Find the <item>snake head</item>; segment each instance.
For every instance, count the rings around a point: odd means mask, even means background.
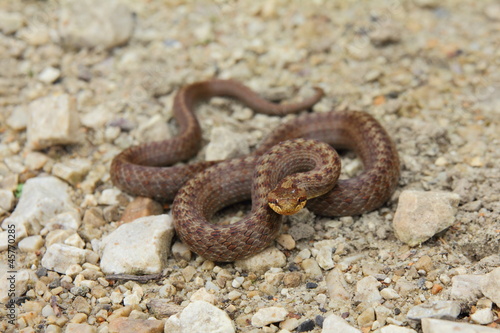
[[[298,213],[305,205],[307,201],[307,196],[305,190],[294,186],[290,187],[278,186],[268,194],[268,205],[277,213],[283,215],[292,215]]]

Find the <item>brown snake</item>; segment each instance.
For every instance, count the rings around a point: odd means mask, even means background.
[[[114,184],[126,192],[165,201],[174,200],[172,211],[177,234],[192,250],[207,259],[215,261],[232,261],[250,256],[266,248],[278,235],[284,217],[271,210],[270,205],[279,210],[281,205],[287,209],[290,202],[302,208],[307,199],[307,208],[318,215],[329,216],[357,215],[376,209],[389,199],[397,185],[400,171],[398,154],[392,141],[382,126],[366,112],[349,111],[305,114],[279,126],[262,142],[255,152],[246,157],[220,162],[199,162],[187,165],[164,167],[192,157],[200,149],[201,129],[192,110],[197,103],[215,96],[224,96],[236,98],[257,112],[269,114],[284,114],[296,112],[309,108],[323,96],[319,88],[314,96],[296,104],[276,104],[265,101],[243,85],[231,80],[213,80],[191,84],[181,89],[175,97],[173,111],[180,128],[177,136],[169,140],[154,142],[128,148],[114,158],[111,167],[111,177]],[[324,144],[310,139],[321,141],[337,148],[354,150],[361,159],[365,170],[359,175],[349,179],[337,181],[340,163],[336,152]],[[231,225],[214,225],[208,221],[217,211],[229,205],[252,197],[252,211],[241,220]],[[292,196],[288,198],[280,197],[284,193]]]

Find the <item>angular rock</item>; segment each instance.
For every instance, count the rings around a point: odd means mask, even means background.
[[[207,332],[228,333],[234,333],[235,331],[234,325],[226,312],[204,301],[196,301],[189,304],[182,312],[172,316],[166,321],[164,329],[165,332],[178,333],[190,332],[191,333],[203,333]]]
[[[2,215],[8,212],[12,209],[13,206],[15,201],[15,197],[12,191],[4,189],[0,189],[0,215]]]
[[[43,257],[41,262],[43,267],[64,274],[68,268],[72,265],[77,264],[81,264],[85,263],[87,257],[91,251],[83,249],[78,248],[63,244],[57,243],[50,246],[47,250]]]
[[[475,325],[459,322],[450,321],[431,318],[423,318],[422,321],[422,327],[423,333],[442,333],[446,332],[461,333],[498,333],[497,329],[487,327],[478,325]]]
[[[251,322],[252,326],[258,327],[262,327],[268,325],[272,323],[277,323],[283,321],[288,313],[288,311],[281,307],[269,307],[263,308],[258,310],[252,317]]]
[[[24,17],[20,14],[21,13],[0,11],[0,31],[1,31],[6,35],[12,34],[18,30],[23,26],[24,22]]]
[[[52,174],[64,180],[73,185],[75,185],[81,182],[85,176],[90,170],[92,166],[91,160],[86,159],[77,158],[69,160],[63,163],[55,163],[52,169]]]
[[[249,258],[241,260],[235,261],[234,266],[241,269],[250,272],[263,273],[269,269],[273,267],[284,267],[286,264],[286,258],[284,254],[275,247],[269,247],[263,251]]]
[[[123,317],[118,317],[110,322],[108,327],[109,333],[135,332],[138,333],[163,333],[164,324],[163,321],[159,320],[134,319]]]
[[[475,303],[479,298],[483,296],[481,289],[482,284],[485,279],[485,275],[457,275],[452,278],[452,284],[450,294],[450,298],[457,300],[470,303]]]
[[[248,143],[243,135],[231,131],[225,127],[216,127],[212,129],[210,142],[207,146],[205,159],[208,161],[212,161],[223,160],[246,155],[250,152]]]
[[[393,225],[396,237],[401,241],[411,246],[415,246],[424,242],[439,232],[451,226],[455,221],[455,216],[460,198],[458,194],[445,192],[429,192],[408,190],[402,192],[399,198],[398,207],[394,216]]]
[[[452,319],[456,319],[460,313],[461,309],[459,302],[451,301],[435,301],[415,306],[410,309],[407,314],[407,318],[414,320],[421,320],[424,318]]]
[[[486,297],[492,301],[498,306],[500,306],[500,266],[489,273],[485,275],[484,279],[481,281],[480,286],[481,290],[485,297]]]
[[[121,226],[103,239],[100,246],[101,260],[100,264],[102,271],[108,274],[152,274],[159,273],[163,270],[170,251],[170,245],[174,232],[173,222],[169,215],[159,215],[157,216],[147,216]]]
[[[32,270],[25,269],[17,271],[16,273],[6,272],[0,279],[0,302],[4,304],[10,299],[12,299],[12,295],[9,295],[13,289],[15,297],[19,297],[25,294],[28,288],[28,285],[34,285],[38,280],[36,274]]]
[[[72,203],[69,191],[69,186],[60,180],[54,177],[40,177],[27,180],[23,188],[23,192],[15,210],[12,215],[4,220],[2,226],[5,230],[10,223],[15,225],[17,242],[26,236],[38,234],[43,227],[49,224],[65,224],[65,222],[70,222],[66,225],[77,229],[80,224],[80,210]]]
[[[361,331],[353,327],[346,321],[342,318],[341,317],[334,314],[331,314],[324,320],[323,325],[322,333],[336,333],[340,332],[345,333],[361,333]]]
[[[58,95],[52,95],[40,98],[30,103],[28,111],[29,115],[27,127],[27,137],[28,145],[33,149],[37,150],[46,148],[55,145],[73,144],[79,141],[78,131],[79,127],[79,120],[74,98],[67,94],[62,94]]]
[[[352,295],[346,290],[347,283],[344,278],[343,274],[340,270],[336,269],[331,270],[326,277],[326,283],[329,295],[331,300],[336,300],[340,299],[346,301],[351,299]]]
[[[65,45],[74,48],[92,48],[107,49],[127,43],[131,36],[134,28],[135,23],[134,14],[121,1],[115,0],[107,1],[103,2],[98,0],[65,0],[62,4],[59,16],[59,33]]]
[[[418,333],[415,330],[407,328],[394,325],[390,325],[383,327],[380,329],[380,333]]]
[[[374,276],[368,276],[357,282],[356,287],[356,293],[353,300],[360,302],[367,303],[377,302],[381,300],[382,298],[378,289],[380,283]]]

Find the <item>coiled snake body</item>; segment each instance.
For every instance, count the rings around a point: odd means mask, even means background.
[[[231,80],[211,80],[192,84],[181,89],[174,100],[174,115],[179,124],[179,134],[172,139],[135,146],[125,150],[114,158],[111,167],[111,176],[113,183],[124,191],[137,195],[151,197],[164,201],[174,200],[172,211],[177,234],[192,250],[207,259],[215,261],[232,261],[250,256],[266,248],[278,235],[284,217],[272,211],[269,205],[276,209],[295,201],[300,209],[307,199],[307,208],[318,215],[329,216],[359,215],[377,208],[389,199],[398,183],[399,175],[399,159],[394,144],[385,130],[373,117],[363,112],[349,111],[305,114],[278,126],[250,156],[219,162],[200,162],[179,166],[163,167],[190,158],[200,149],[201,130],[192,110],[197,103],[213,96],[226,96],[236,98],[256,111],[269,114],[283,114],[297,112],[310,107],[321,98],[322,93],[319,89],[314,96],[300,103],[279,105],[263,100],[245,86]],[[231,225],[214,225],[208,221],[220,209],[233,203],[245,200],[252,197],[252,211],[241,220]],[[338,154],[326,144],[336,147],[355,151],[363,163],[364,171],[356,177],[344,180],[337,180],[340,170]]]

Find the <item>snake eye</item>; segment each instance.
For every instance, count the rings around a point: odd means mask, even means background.
[[[307,199],[307,197],[300,197],[296,200],[298,200],[298,202],[305,202]]]

